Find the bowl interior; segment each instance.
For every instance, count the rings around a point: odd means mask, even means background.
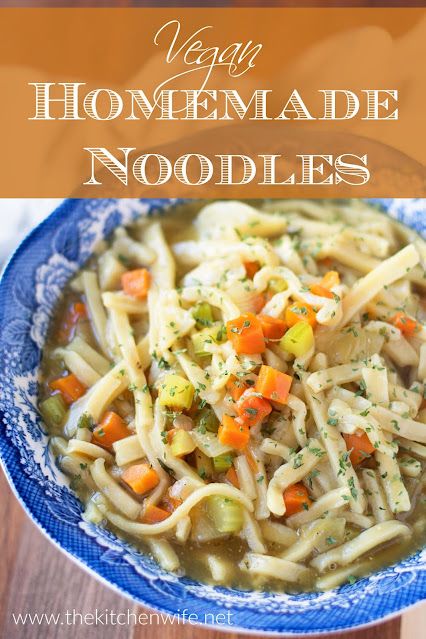
[[[184,609],[196,615],[199,622],[214,625],[215,615],[226,613],[230,631],[240,629],[261,632],[291,634],[311,634],[341,630],[376,621],[424,598],[426,591],[426,551],[420,552],[371,576],[329,592],[289,595],[281,593],[247,592],[203,584],[165,572],[152,560],[107,530],[83,521],[81,503],[70,490],[66,479],[56,466],[48,445],[47,435],[36,411],[38,365],[51,315],[66,282],[90,256],[95,246],[117,226],[129,223],[139,215],[175,214],[175,200],[68,200],[27,237],[10,260],[0,283],[0,415],[3,426],[0,438],[0,453],[6,474],[18,498],[38,526],[69,555],[104,581],[138,602],[170,614],[181,614]],[[374,200],[376,204],[397,219],[425,235],[426,231],[425,200]]]

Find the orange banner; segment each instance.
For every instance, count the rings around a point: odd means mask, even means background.
[[[4,148],[1,158],[0,197],[158,197],[162,196],[185,197],[425,197],[426,188],[424,131],[426,80],[422,63],[426,58],[426,11],[422,9],[299,9],[280,8],[150,9],[0,9],[0,78],[3,96],[0,105],[0,133]]]

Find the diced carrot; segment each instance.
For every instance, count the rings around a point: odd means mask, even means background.
[[[417,322],[404,313],[402,312],[397,312],[391,319],[392,323],[405,335],[409,336],[413,336],[416,331],[417,327]]]
[[[74,303],[72,311],[74,315],[75,315],[80,319],[87,319],[87,312],[86,305],[82,302],[78,302]]]
[[[57,379],[50,382],[50,387],[52,390],[59,391],[67,404],[72,404],[86,393],[86,388],[73,373]]]
[[[336,271],[328,271],[323,277],[321,281],[321,285],[326,289],[330,289],[340,284],[340,277],[338,272]]]
[[[256,314],[260,312],[263,308],[264,307],[266,302],[266,298],[264,294],[262,293],[257,294],[252,300],[253,309]]]
[[[253,426],[263,421],[264,418],[271,413],[272,409],[271,405],[267,400],[260,397],[258,393],[252,389],[247,389],[242,395],[238,401],[236,407],[238,415],[244,424],[248,426]]]
[[[105,448],[110,448],[114,442],[122,439],[130,435],[130,433],[124,420],[116,413],[110,410],[109,412],[105,413],[99,425],[93,430],[93,442]]]
[[[347,450],[350,451],[350,461],[355,466],[361,463],[372,454],[375,450],[374,446],[371,443],[366,433],[362,433],[359,437],[357,434],[343,434],[346,444]]]
[[[218,434],[218,438],[221,443],[237,449],[244,449],[248,443],[250,435],[248,427],[240,421],[240,422],[230,416],[225,414],[222,419],[222,423],[219,427]]]
[[[231,320],[226,323],[227,335],[237,353],[251,354],[255,354],[264,352],[266,347],[261,324],[257,317],[252,313],[246,313],[235,319]]]
[[[309,289],[312,294],[320,297],[324,297],[332,299],[334,297],[333,296],[332,292],[320,284],[313,284],[309,286]]]
[[[248,387],[244,382],[233,376],[226,384],[226,388],[232,399],[235,403],[239,400],[241,396]]]
[[[225,479],[235,487],[239,489],[241,487],[240,486],[237,474],[234,467],[232,465],[228,470],[225,475]]]
[[[141,495],[147,493],[158,485],[159,481],[159,477],[156,471],[148,464],[143,463],[141,464],[136,464],[129,467],[123,472],[121,479],[136,493]]]
[[[308,304],[301,302],[295,302],[286,308],[285,315],[285,321],[288,327],[291,327],[297,323],[301,321],[305,321],[309,323],[314,328],[316,324],[316,314],[313,308]]]
[[[147,504],[144,509],[142,517],[142,522],[145,523],[154,524],[163,521],[169,517],[171,513],[164,509],[159,507],[152,504]]]
[[[261,394],[264,398],[284,404],[286,404],[293,378],[292,377],[269,366],[262,365],[255,385],[256,392]]]
[[[286,325],[284,320],[261,314],[257,317],[260,320],[263,332],[264,337],[268,339],[280,339],[284,334],[286,330]]]
[[[68,309],[62,322],[61,327],[59,333],[59,338],[61,342],[69,342],[73,335],[74,330],[76,325],[80,319],[87,319],[87,310],[85,304],[82,302],[74,302]]]
[[[250,261],[252,262],[244,262],[243,264],[246,271],[246,274],[249,279],[253,279],[254,275],[259,271],[260,267],[260,266],[259,262],[255,261]]]
[[[284,490],[283,496],[286,509],[285,516],[289,516],[308,509],[312,503],[309,497],[306,487],[300,482],[298,482],[290,486]]]
[[[123,274],[121,278],[122,287],[124,292],[129,295],[143,300],[146,297],[150,287],[151,279],[151,274],[146,268],[139,269],[128,271]]]

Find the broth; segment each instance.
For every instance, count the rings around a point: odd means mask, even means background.
[[[245,203],[189,202],[169,216],[141,220],[110,238],[66,287],[50,327],[43,355],[40,383],[40,409],[52,434],[51,447],[85,507],[85,518],[97,525],[106,525],[167,568],[202,581],[244,589],[265,589],[290,592],[326,589],[358,578],[401,559],[426,544],[426,505],[424,463],[426,456],[426,414],[423,401],[426,354],[423,259],[426,253],[422,239],[363,202],[255,202]],[[164,526],[164,533],[149,535],[146,526]],[[217,490],[197,502],[197,491]],[[190,499],[194,506],[179,516]],[[179,523],[167,529],[170,516]],[[363,278],[370,278],[364,291]]]

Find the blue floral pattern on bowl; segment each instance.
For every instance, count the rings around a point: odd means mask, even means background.
[[[138,216],[167,212],[172,215],[176,202],[169,200],[68,200],[24,240],[11,259],[2,277],[0,289],[0,418],[3,426],[0,436],[0,454],[6,474],[18,498],[28,513],[43,531],[70,556],[105,582],[140,603],[170,614],[182,613],[185,608],[202,621],[206,616],[230,611],[230,629],[285,634],[311,634],[348,629],[382,619],[426,598],[426,549],[371,576],[329,592],[291,595],[281,593],[249,592],[197,583],[193,580],[163,571],[154,561],[104,528],[87,523],[82,518],[81,504],[69,487],[69,482],[58,469],[49,450],[47,434],[36,410],[38,364],[52,312],[66,282],[90,256],[97,244],[117,226],[129,223]],[[426,236],[426,201],[415,199],[373,200],[390,215]]]

